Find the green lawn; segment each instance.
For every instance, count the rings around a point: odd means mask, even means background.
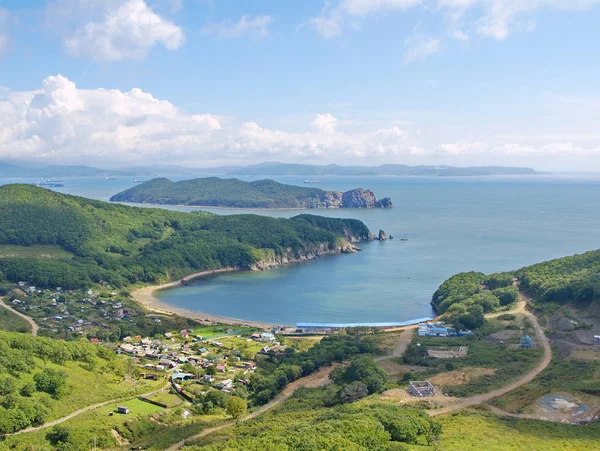
[[[260,329],[252,328],[245,328],[237,326],[221,325],[216,325],[214,326],[205,326],[194,329],[193,334],[194,336],[199,335],[205,338],[205,339],[210,338],[227,335],[226,330],[231,329],[235,332],[231,335],[249,335],[256,331]]]
[[[0,258],[70,258],[74,256],[72,253],[57,245],[33,245],[29,246],[9,245],[0,245]]]

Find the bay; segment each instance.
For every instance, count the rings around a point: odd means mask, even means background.
[[[362,220],[374,232],[382,229],[396,238],[385,242],[362,243],[360,253],[327,257],[306,265],[292,265],[266,272],[228,273],[198,280],[188,286],[160,292],[159,299],[174,306],[212,314],[274,323],[293,324],[297,322],[362,322],[401,321],[432,315],[429,302],[434,291],[448,276],[463,271],[495,272],[517,268],[537,262],[600,248],[600,177],[542,175],[530,177],[478,177],[456,178],[412,177],[320,177],[323,183],[315,186],[325,189],[345,190],[360,187],[372,189],[378,197],[390,196],[394,204],[392,209],[309,210],[308,213],[332,217],[350,217]],[[57,191],[103,200],[120,191],[134,185],[132,177],[118,177],[116,181],[99,178],[68,178]],[[289,218],[306,210],[248,210],[204,208],[218,214],[258,214]],[[305,186],[302,177],[272,177],[277,181]],[[3,179],[0,183],[29,182],[33,180]],[[192,208],[171,206],[166,208],[189,212]]]

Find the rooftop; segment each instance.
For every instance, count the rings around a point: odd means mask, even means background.
[[[417,324],[423,322],[432,320],[432,318],[427,317],[425,318],[420,318],[406,321],[392,322],[383,322],[361,323],[297,323],[297,328],[337,328],[360,327],[399,327]]]

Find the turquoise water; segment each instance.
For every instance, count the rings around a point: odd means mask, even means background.
[[[324,177],[320,188],[342,190],[360,187],[372,189],[378,197],[390,196],[395,208],[388,210],[315,210],[310,213],[336,217],[351,217],[363,220],[374,233],[381,229],[397,238],[408,238],[409,242],[397,240],[361,244],[362,253],[328,257],[306,265],[293,265],[267,272],[228,273],[200,280],[188,286],[162,292],[159,297],[164,302],[188,309],[219,315],[276,323],[294,324],[301,321],[324,322],[354,322],[401,321],[430,315],[429,299],[440,283],[454,273],[472,270],[490,272],[512,269],[549,259],[600,248],[600,178],[576,178],[564,176],[541,176],[533,178],[484,178]],[[114,193],[133,185],[132,177],[109,181],[99,178],[65,179],[65,187],[56,190],[106,201]],[[252,213],[281,217],[289,217],[304,211],[252,211]],[[303,177],[276,177],[278,181],[302,185]],[[241,213],[238,209],[206,209],[221,214]],[[170,207],[187,212],[191,208]]]

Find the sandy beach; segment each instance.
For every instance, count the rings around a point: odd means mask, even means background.
[[[252,321],[209,314],[176,307],[162,302],[153,295],[157,291],[171,288],[180,287],[182,280],[186,282],[199,278],[226,272],[230,272],[239,270],[239,268],[222,268],[224,269],[211,270],[195,273],[173,282],[155,286],[144,287],[136,290],[132,293],[132,298],[146,309],[156,313],[169,315],[173,314],[201,321],[205,321],[218,323],[262,328],[266,330],[270,330],[275,326],[281,326],[281,324],[276,324]]]

